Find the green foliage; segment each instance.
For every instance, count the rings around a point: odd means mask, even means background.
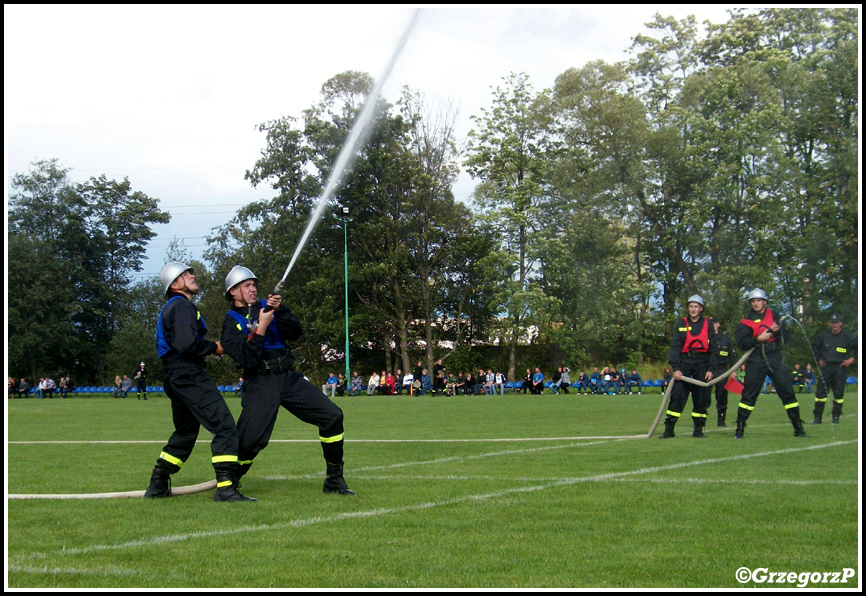
[[[155,234],[150,225],[169,221],[168,214],[158,209],[158,201],[140,192],[133,192],[128,181],[116,182],[101,176],[82,183],[69,182],[68,171],[55,160],[34,162],[32,172],[14,175],[9,203],[9,227],[10,287],[23,289],[10,295],[9,310],[17,315],[13,328],[19,345],[10,350],[9,371],[18,376],[71,375],[75,382],[105,382],[114,376],[106,368],[106,353],[121,323],[116,318],[129,287],[132,272],[141,270],[146,244]]]

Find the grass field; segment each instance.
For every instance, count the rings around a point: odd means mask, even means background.
[[[243,493],[259,499],[257,503],[214,503],[210,492],[164,499],[7,500],[7,588],[737,588],[741,587],[796,588],[797,583],[738,582],[738,568],[813,574],[809,588],[859,588],[859,398],[849,389],[841,425],[806,425],[811,438],[796,438],[776,395],[761,395],[743,441],[734,441],[732,427],[718,429],[711,415],[707,440],[692,439],[688,407],[673,440],[589,438],[646,434],[658,410],[661,396],[507,395],[503,397],[337,397],[346,415],[346,478],[356,497],[321,494],[324,467],[316,431],[282,410],[270,444],[243,482]],[[145,489],[156,457],[172,430],[169,403],[164,396],[147,400],[98,398],[8,400],[7,494],[102,493]],[[176,488],[212,479],[207,433],[203,431],[199,445],[173,483]],[[804,420],[810,421],[814,396],[800,395]],[[832,572],[854,571],[847,583],[832,583]],[[241,411],[238,398],[226,398],[236,418]]]

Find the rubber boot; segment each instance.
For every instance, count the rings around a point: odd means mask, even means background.
[[[839,420],[842,412],[842,403],[838,402],[834,399],[833,407],[831,412],[832,420],[832,424],[839,424]]]
[[[674,428],[676,423],[676,418],[668,417],[665,421],[665,429],[663,434],[659,438],[664,439],[675,438]]]
[[[694,423],[693,438],[699,438],[703,439],[707,438],[703,432],[703,428],[705,424],[705,418],[695,418]]]
[[[217,478],[217,490],[212,499],[218,502],[254,502],[258,499],[247,497],[239,491],[240,486],[237,479],[233,476],[237,474],[232,474],[218,473]]]
[[[163,498],[171,496],[171,487],[170,475],[168,471],[157,466],[153,470],[149,485],[144,494],[144,498]]]
[[[800,437],[807,438],[810,436],[805,432],[802,421],[798,415],[790,419],[794,428],[794,437]]]
[[[721,427],[726,427],[726,410],[719,410],[718,413],[718,426]]]
[[[343,461],[336,465],[326,461],[326,476],[323,487],[323,492],[330,494],[338,494],[348,496],[355,495],[355,492],[349,489],[343,477]]]
[[[813,411],[814,419],[812,424],[822,424],[822,417],[825,404],[821,402],[816,401],[815,405],[815,409]]]
[[[737,420],[735,433],[734,438],[737,439],[742,439],[744,435],[744,431],[746,424],[746,419],[742,417],[738,416]]]

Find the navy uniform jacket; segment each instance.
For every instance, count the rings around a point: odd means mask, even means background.
[[[857,357],[857,339],[855,335],[849,331],[843,329],[837,334],[833,334],[831,330],[827,329],[820,333],[812,344],[813,353],[817,356],[818,360],[828,364],[838,364],[847,359]]]

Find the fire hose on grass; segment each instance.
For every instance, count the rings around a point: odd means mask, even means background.
[[[731,369],[708,382],[698,380],[683,376],[678,380],[703,387],[711,387],[727,379],[732,375],[735,374],[746,361],[755,348],[752,348],[743,354],[743,355]],[[653,423],[646,436],[648,438],[652,436],[660,421],[665,412],[672,389],[677,380],[672,380],[664,393],[659,411]]]
[[[136,491],[78,494],[10,494],[6,497],[11,500],[16,499],[91,499],[114,498],[143,498],[146,490],[138,490]],[[171,490],[171,495],[176,496],[193,494],[208,491],[216,488],[216,480],[211,480],[206,482],[189,486],[173,487]]]

